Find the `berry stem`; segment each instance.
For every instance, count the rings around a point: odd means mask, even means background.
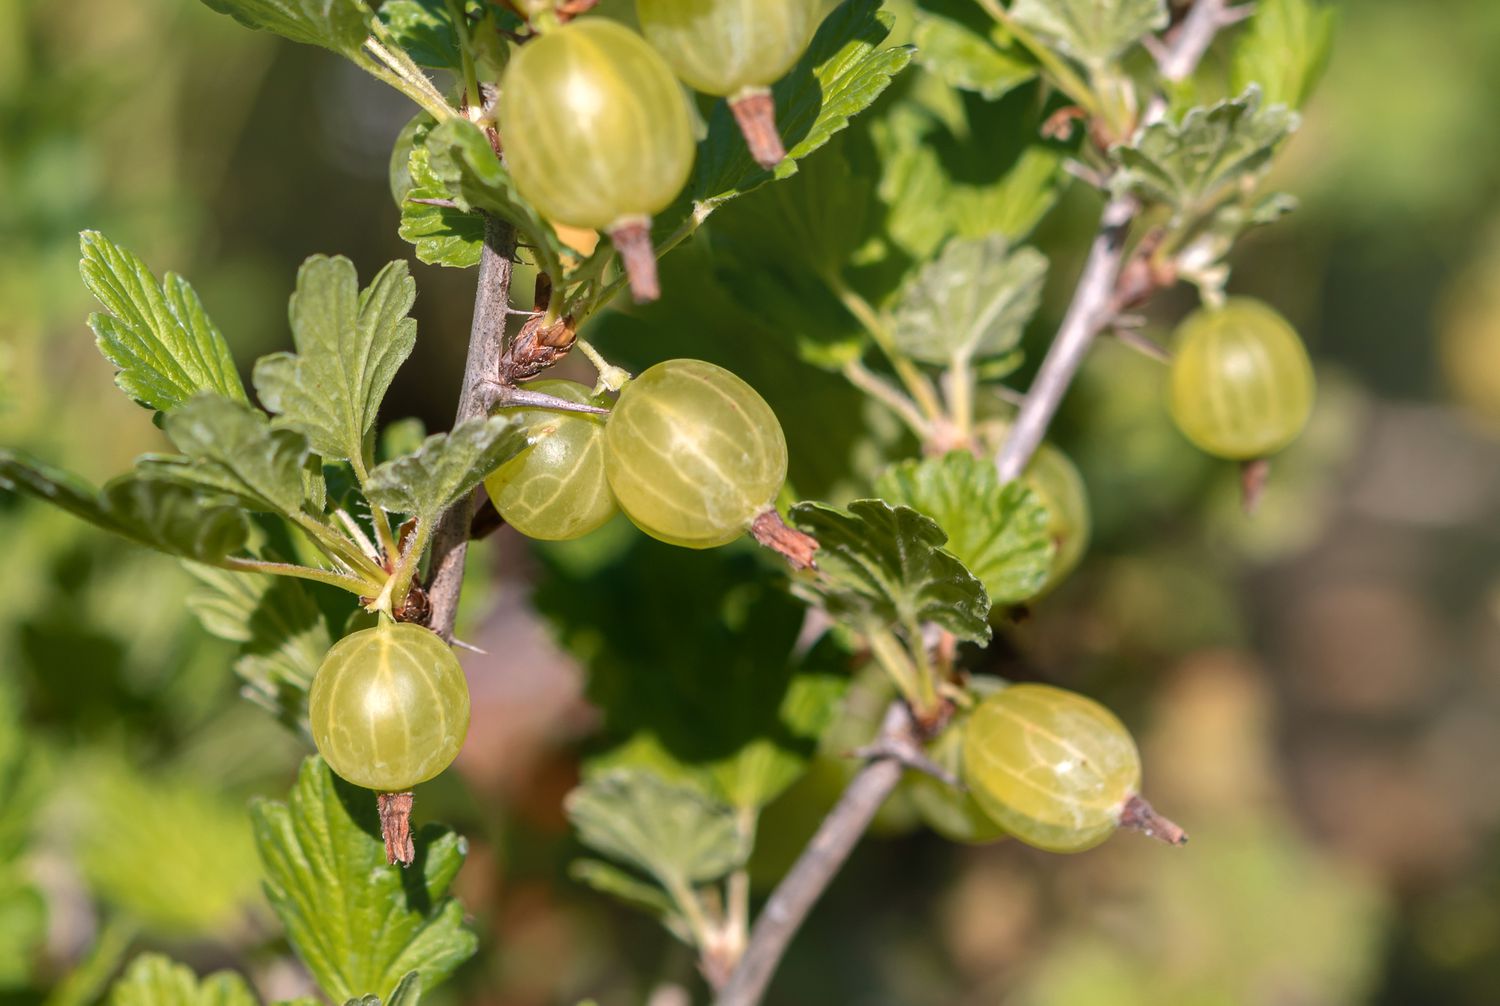
[[[785,159],[787,153],[777,126],[774,98],[768,88],[748,88],[729,100],[729,104],[753,158],[761,167],[769,171],[773,169]]]
[[[660,298],[660,290],[656,252],[651,243],[650,220],[643,218],[632,218],[615,225],[608,233],[623,262],[634,301],[639,304],[650,303]]]

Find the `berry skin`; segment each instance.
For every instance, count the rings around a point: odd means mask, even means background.
[[[689,178],[695,156],[694,119],[686,94],[658,53],[638,35],[614,21],[589,16],[552,29],[517,50],[503,78],[496,113],[507,164],[520,194],[550,220],[573,227],[608,232],[625,260],[637,300],[651,300],[658,294],[648,221],[673,201]]]
[[[604,423],[596,416],[535,408],[516,408],[501,411],[520,416],[534,444],[485,478],[485,487],[499,514],[520,533],[537,540],[569,540],[582,537],[606,523],[618,510],[604,472]],[[528,383],[525,388],[580,404],[591,404],[590,389],[571,381],[549,380]]]
[[[1113,714],[1091,699],[1059,688],[1036,684],[1012,685],[982,701],[970,716],[963,742],[964,777],[977,803],[1009,834],[1030,845],[1056,852],[1080,852],[1101,843],[1118,828],[1127,806],[1139,792],[1141,777],[1140,756],[1127,730]]]
[[[1268,457],[1286,447],[1300,434],[1311,413],[1315,391],[1314,376],[1307,352],[1295,330],[1277,313],[1259,301],[1235,297],[1220,308],[1203,308],[1193,313],[1178,327],[1177,348],[1170,373],[1169,406],[1174,422],[1188,439],[1205,452],[1228,459],[1245,461]]]
[[[669,360],[648,369],[624,387],[605,427],[605,471],[621,510],[645,532],[665,542],[692,548],[709,548],[728,543],[743,534],[760,514],[772,506],[785,480],[788,461],[785,438],[773,411],[754,389],[727,370],[701,360]]]
[[[449,647],[430,630],[417,625],[384,621],[377,627],[356,632],[337,642],[325,657],[312,684],[309,699],[309,719],[315,745],[332,770],[347,781],[383,793],[404,792],[442,772],[456,757],[466,737],[470,710],[469,694],[462,668]]]
[[[1049,591],[1064,579],[1080,562],[1088,546],[1091,528],[1091,516],[1086,488],[1077,469],[1065,454],[1049,444],[1042,444],[1022,476],[1026,485],[1040,497],[1049,514],[1047,534],[1057,544],[1053,560],[1042,594]]]

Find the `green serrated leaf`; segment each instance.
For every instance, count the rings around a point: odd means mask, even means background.
[[[277,416],[276,427],[293,429],[306,436],[312,451],[325,458],[350,461],[359,471],[366,463],[366,442],[389,384],[416,344],[416,321],[407,316],[417,294],[407,264],[400,259],[387,264],[366,289],[360,291],[355,266],[344,257],[313,256],[302,264],[289,310],[296,353],[277,353],[257,361],[253,377],[259,398]]]
[[[379,6],[379,16],[397,45],[422,66],[443,69],[460,69],[461,63],[457,34],[445,0],[386,0]]]
[[[317,756],[305,760],[287,804],[258,800],[251,809],[257,844],[266,873],[266,893],[296,952],[325,992],[339,1002],[374,991],[387,997],[410,972],[419,971],[424,989],[433,989],[477,950],[477,938],[462,925],[462,906],[445,893],[465,858],[465,840],[443,827],[428,825],[415,836],[417,862],[406,871],[387,865],[373,794],[338,780]]]
[[[190,968],[157,954],[141,954],[110,989],[109,1006],[259,1006],[259,1000],[241,976],[229,971],[217,972],[200,981]]]
[[[193,288],[180,277],[168,272],[160,284],[141,258],[95,231],[83,231],[80,241],[82,254],[80,269],[85,285],[107,312],[90,315],[89,323],[101,352],[117,369],[116,382],[124,392],[148,408],[163,412],[172,410],[202,391],[211,391],[242,402],[247,399],[225,339],[207,315]]]
[[[203,589],[188,597],[188,606],[206,630],[215,636],[241,644],[234,668],[244,682],[244,694],[292,728],[300,728],[306,716],[308,688],[332,642],[325,618],[301,581],[280,577],[251,577],[190,562],[186,567],[203,585]]]
[[[905,461],[884,472],[874,486],[883,499],[910,507],[932,518],[948,535],[947,547],[982,582],[992,605],[1017,605],[1035,596],[1047,582],[1056,547],[1048,534],[1048,512],[1039,498],[1020,481],[1001,487],[995,465],[958,450],[939,458]]]
[[[202,0],[207,6],[236,20],[248,27],[272,32],[297,42],[324,47],[352,58],[357,55],[369,33],[372,11],[362,0]]]
[[[1013,248],[1005,237],[996,235],[985,238],[951,240],[939,258],[923,267],[904,287],[894,311],[894,337],[899,348],[917,360],[936,365],[946,365],[1009,353],[1019,345],[1024,328],[1038,308],[1048,264],[1044,255],[1030,247]]]
[[[489,212],[515,225],[538,268],[559,280],[564,276],[562,259],[565,249],[552,226],[517,193],[510,175],[477,125],[465,119],[455,117],[429,130],[424,142],[431,174],[445,187],[445,194],[467,212],[478,210]]]
[[[1164,29],[1170,20],[1166,0],[1016,0],[1011,7],[1011,16],[1019,23],[1035,32],[1060,52],[1093,69],[1113,63],[1150,33]]]
[[[242,548],[248,536],[248,524],[242,511],[222,500],[145,471],[114,479],[97,493],[87,483],[69,473],[9,451],[0,451],[0,488],[32,495],[106,530],[167,553],[209,563],[217,562]]]
[[[952,87],[977,93],[987,100],[996,100],[1015,88],[1034,79],[1037,74],[1035,65],[1010,47],[997,44],[1005,38],[998,26],[990,39],[955,20],[919,10],[913,35],[918,63]]]
[[[368,499],[389,512],[409,514],[430,521],[476,486],[488,475],[528,446],[526,425],[513,417],[494,416],[465,422],[449,433],[428,437],[414,453],[383,463],[371,472],[365,488]]]
[[[1283,141],[1299,126],[1298,116],[1284,106],[1265,107],[1258,87],[1252,86],[1241,97],[1189,110],[1180,122],[1163,121],[1147,127],[1131,144],[1113,147],[1110,154],[1119,166],[1112,183],[1115,192],[1130,192],[1147,201],[1172,207],[1176,220],[1191,219],[1208,211],[1246,182],[1258,179]]]
[[[418,972],[410,972],[400,983],[385,1002],[384,1006],[418,1006],[421,995],[421,980]],[[367,995],[361,998],[348,1000],[345,1006],[382,1006],[381,997],[374,995]]]
[[[393,169],[393,191],[401,213],[400,236],[414,245],[419,260],[428,264],[468,269],[480,261],[484,237],[484,221],[477,212],[443,204],[454,200],[448,187],[432,169],[430,153],[425,144],[433,124],[429,118],[416,122],[411,132],[411,145],[402,164],[403,171],[399,178]]]
[[[657,918],[684,941],[690,941],[688,930],[671,899],[658,886],[639,878],[635,875],[610,863],[595,859],[578,859],[569,864],[568,873],[571,878],[594,889]]]
[[[985,642],[990,636],[988,617],[990,604],[981,581],[954,555],[942,548],[947,537],[935,521],[909,507],[872,499],[851,501],[846,511],[822,503],[806,502],[793,506],[790,515],[795,525],[819,540],[818,577],[800,582],[799,589],[818,598],[833,618],[861,632],[898,626],[909,629],[928,623],[939,625],[964,641]]]
[[[826,18],[797,66],[773,88],[779,128],[788,148],[788,158],[771,173],[754,164],[727,103],[717,103],[710,117],[708,135],[700,145],[692,190],[693,200],[708,211],[775,178],[785,178],[797,171],[797,162],[823,146],[855,116],[875,101],[913,57],[909,45],[879,49],[890,33],[893,17],[880,9],[880,0],[846,0]]]
[[[1326,68],[1337,17],[1337,9],[1315,0],[1259,0],[1247,30],[1240,37],[1234,51],[1230,79],[1234,93],[1242,93],[1253,84],[1260,87],[1268,105],[1286,105],[1296,110],[1304,104]]]
[[[188,459],[147,458],[147,469],[156,476],[207,490],[233,494],[254,510],[285,514],[299,513],[306,495],[306,463],[310,448],[302,433],[287,429],[273,429],[265,414],[251,406],[208,394],[197,396],[167,416],[164,426],[168,436]]]
[[[615,769],[592,778],[569,794],[564,806],[585,845],[653,876],[669,891],[682,891],[685,885],[711,882],[742,866],[749,854],[750,837],[739,827],[733,809],[709,799],[692,786],[670,782],[647,770]]]

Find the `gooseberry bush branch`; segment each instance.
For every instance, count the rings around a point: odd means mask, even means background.
[[[819,21],[817,0],[639,0],[640,36],[581,0],[328,0],[205,0],[245,24],[341,54],[410,98],[420,110],[397,138],[391,178],[403,236],[423,263],[478,271],[465,368],[452,429],[425,438],[419,424],[377,423],[393,374],[416,349],[415,285],[404,262],[391,262],[362,288],[349,260],[315,255],[301,266],[289,310],[294,350],[261,358],[247,392],[225,340],[188,284],[91,231],[82,235],[84,281],[103,307],[90,324],[122,390],[153,413],[176,453],[151,455],[100,489],[16,452],[0,452],[0,483],[184,561],[204,588],[192,604],[209,630],[237,642],[246,695],[316,745],[287,800],[253,809],[269,896],[292,946],[329,998],[411,1006],[477,949],[447,888],[465,855],[461,836],[410,822],[415,789],[453,762],[468,728],[469,694],[452,643],[481,482],[499,519],[538,543],[586,538],[590,562],[564,562],[540,543],[536,607],[586,667],[603,726],[565,808],[589,857],[574,862],[575,879],[648,912],[692,949],[721,1006],[761,1003],[788,945],[886,801],[904,784],[930,828],[961,843],[1011,837],[1054,852],[1080,851],[1127,827],[1178,845],[1185,836],[1142,798],[1140,759],[1126,727],[1101,705],[1071,691],[977,674],[977,651],[1070,573],[1088,545],[1088,493],[1076,468],[1044,438],[1095,341],[1178,280],[1196,285],[1204,306],[1180,326],[1167,406],[1190,442],[1257,471],[1302,428],[1312,404],[1312,371],[1296,333],[1267,306],[1227,295],[1228,256],[1241,234],[1290,210],[1290,199],[1258,192],[1268,164],[1292,131],[1327,47],[1326,13],[1316,0],[1275,0],[1234,39],[1228,94],[1195,77],[1197,63],[1244,10],[1196,0],[1174,26],[1165,0],[979,0],[975,5],[845,0]],[[829,418],[782,415],[763,397],[789,356],[899,419],[909,436],[854,435],[881,472],[814,481],[838,503],[806,499],[787,482],[796,453],[822,447]],[[1011,389],[1042,301],[1050,261],[1029,239],[1070,176],[1094,187],[1102,212],[1078,281],[1026,394]],[[794,865],[755,915],[749,862],[766,807],[786,794],[819,758],[850,779]],[[143,957],[122,980],[122,1002],[165,981],[255,1004],[245,984]],[[707,360],[665,358],[632,375],[604,355],[660,357],[686,332],[695,353],[741,361],[755,383]],[[578,346],[599,373],[594,387],[545,377]],[[408,900],[396,863],[419,871],[426,898]],[[701,137],[682,82],[705,95]],[[911,40],[892,42],[894,10],[909,16]],[[741,25],[754,25],[757,57],[743,60]],[[1018,777],[1055,800],[1017,799]],[[611,309],[626,289],[640,305],[633,315]],[[513,288],[522,275],[534,285],[529,309]]]

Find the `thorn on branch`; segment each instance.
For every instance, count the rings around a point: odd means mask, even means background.
[[[783,556],[794,569],[803,570],[815,568],[815,554],[820,547],[816,539],[787,525],[773,506],[760,514],[751,525],[750,532],[757,542]]]
[[[421,198],[408,196],[406,202],[448,209],[459,209],[458,205],[453,199],[439,198]]]

